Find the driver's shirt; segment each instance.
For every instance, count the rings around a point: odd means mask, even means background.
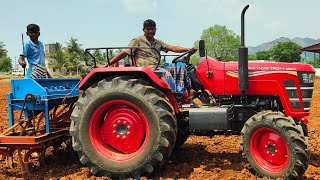
[[[145,48],[135,48],[131,50],[132,49],[125,49],[125,51],[129,56],[133,53],[136,60],[137,66],[147,66],[155,68],[160,60],[160,51],[168,52],[167,47],[171,45],[167,44],[160,40],[154,39],[154,41],[151,45],[149,42],[143,34],[142,36],[135,38],[130,42],[128,46],[131,47],[147,47]]]

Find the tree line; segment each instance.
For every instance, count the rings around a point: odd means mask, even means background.
[[[63,74],[67,72],[84,71],[86,68],[85,64],[83,63],[83,59],[84,53],[81,47],[83,45],[79,43],[77,39],[73,38],[71,38],[66,44],[68,45],[64,48],[61,43],[57,42],[52,44],[49,44],[49,52],[46,59],[48,62],[48,67],[53,69],[53,71],[58,71]]]
[[[7,49],[6,51],[5,46],[3,42],[0,42],[0,71],[4,72],[8,72],[12,70],[12,66],[11,62],[12,62],[11,58],[7,55]]]
[[[84,62],[86,60],[92,63],[92,59],[89,55],[85,53],[77,39],[72,38],[66,43],[66,47],[63,47],[61,43],[57,42],[49,45],[49,52],[46,56],[49,68],[51,68],[55,71],[60,71],[60,73],[73,72],[77,71],[86,72],[90,69]],[[238,49],[240,46],[240,36],[236,34],[225,26],[219,25],[215,25],[203,31],[200,39],[204,40],[206,44],[207,55],[225,62],[228,61],[238,61]],[[260,51],[255,54],[249,54],[249,60],[270,60],[280,62],[302,62],[301,52],[302,53],[301,46],[293,42],[280,42],[270,50],[266,51]],[[3,42],[0,42],[0,69],[4,72],[10,72],[12,69],[12,61],[8,55]],[[121,51],[119,50],[109,50],[108,52],[99,50],[95,50],[90,53],[95,57],[97,64],[105,64],[107,58],[111,59],[115,55]],[[200,59],[198,53],[197,53],[191,57],[191,64],[198,64]],[[198,40],[193,45],[198,48]],[[320,65],[319,58],[317,62],[318,67]],[[307,63],[313,64],[312,60]]]
[[[232,30],[228,30],[226,26],[216,25],[204,30],[201,36],[201,39],[205,40],[207,52],[208,56],[213,57],[222,61],[238,61],[238,49],[240,46],[240,36],[235,34]],[[303,62],[301,46],[296,43],[290,41],[288,42],[280,42],[270,50],[266,51],[260,51],[254,54],[249,54],[249,60],[267,60],[279,62]],[[198,64],[199,59],[198,55],[191,58],[191,62],[194,64]],[[320,67],[320,60],[318,57],[317,62],[317,67]],[[309,59],[308,63],[313,65],[313,61]],[[198,46],[198,42],[196,42],[194,46]]]

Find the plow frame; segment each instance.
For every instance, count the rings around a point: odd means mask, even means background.
[[[14,154],[17,154],[18,161],[21,166],[23,172],[29,173],[29,159],[34,152],[38,153],[38,158],[41,165],[44,162],[46,149],[51,146],[57,148],[70,137],[69,130],[71,121],[70,117],[78,97],[79,93],[78,87],[80,80],[76,78],[51,79],[24,79],[12,80],[11,83],[12,92],[8,93],[8,128],[1,132],[0,133],[0,155],[5,156],[7,165],[8,167],[13,168]],[[15,118],[15,113],[20,112],[20,118]]]

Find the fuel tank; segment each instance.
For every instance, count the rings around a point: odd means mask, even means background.
[[[191,131],[197,131],[222,130],[229,130],[230,128],[229,122],[227,119],[227,108],[217,108],[219,107],[213,108],[204,107],[202,108],[193,108],[187,109],[189,112],[189,127]]]

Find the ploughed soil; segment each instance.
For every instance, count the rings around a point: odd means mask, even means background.
[[[263,178],[258,178],[247,169],[247,160],[241,157],[240,136],[225,136],[203,137],[191,136],[179,151],[174,152],[169,162],[165,164],[161,170],[156,172],[151,177],[143,177],[140,179],[197,179],[201,180],[206,179],[265,179]],[[53,153],[53,150],[49,148],[46,153],[45,161],[46,165],[42,166],[37,166],[37,162],[34,162],[34,166],[30,167],[31,174],[27,175],[21,172],[21,168],[18,164],[13,169],[7,168],[5,158],[0,159],[0,179],[59,179],[63,180],[70,179],[80,180],[85,179],[109,179],[105,177],[99,177],[92,175],[87,167],[81,164],[76,154],[62,146],[57,152]],[[316,79],[310,116],[308,117],[309,123],[309,149],[311,153],[311,159],[307,170],[301,179],[320,179],[320,79]],[[7,93],[10,92],[10,81],[6,78],[0,78],[0,124],[4,129],[8,128],[7,101]]]

